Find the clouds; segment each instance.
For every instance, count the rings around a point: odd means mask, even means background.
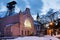
[[[40,13],[41,12],[40,8],[41,10],[43,5],[42,0],[29,0],[31,7],[32,16],[33,15],[37,14],[35,13]]]
[[[14,1],[18,1],[16,0],[11,0],[8,2]]]
[[[33,19],[36,20],[37,15],[32,15]]]
[[[0,12],[2,12],[7,11],[7,10],[6,6],[2,3],[0,5]]]
[[[57,10],[59,10],[60,8],[60,0],[42,0],[43,3],[42,14],[46,14],[47,11],[51,8]]]
[[[16,4],[15,11],[15,13],[19,13],[20,9]]]
[[[5,7],[5,4],[9,3],[7,2],[16,1],[17,3],[17,7],[15,8],[20,8],[17,10],[21,9],[23,12],[27,6],[29,8],[31,9],[31,14],[35,14],[36,11],[36,13],[40,11],[39,8],[43,7],[40,5],[42,5],[42,1],[40,0],[35,0],[37,1],[33,0],[8,0],[10,1],[7,0],[5,1],[3,1]],[[1,0],[0,2],[2,2]],[[4,7],[4,9],[5,9],[5,8]],[[1,9],[0,8],[0,10],[1,10]],[[15,11],[16,11],[16,10],[15,9]]]
[[[27,8],[30,8],[30,4],[28,0],[23,0],[25,3]]]
[[[34,15],[34,18],[38,12],[39,13],[41,14],[39,15],[43,15],[46,14],[49,9],[51,8],[56,10],[60,9],[60,0],[13,0],[17,2],[17,7],[16,5],[15,11],[17,14],[20,10],[24,11],[26,7],[30,8],[32,10],[30,10],[32,15]],[[9,0],[4,1],[6,2],[2,1],[5,3],[1,3],[0,6],[0,12],[7,11],[7,9],[5,5],[6,4],[9,2],[14,1],[12,0],[7,1]],[[2,2],[1,0],[0,2]],[[41,12],[42,12],[43,13],[41,13]]]

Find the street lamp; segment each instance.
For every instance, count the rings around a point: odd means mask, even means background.
[[[54,22],[50,22],[49,25],[49,26],[51,29],[55,28],[55,23]]]

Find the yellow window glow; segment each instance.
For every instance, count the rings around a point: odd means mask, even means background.
[[[31,29],[31,23],[27,18],[24,23],[25,28],[26,27],[30,27]]]

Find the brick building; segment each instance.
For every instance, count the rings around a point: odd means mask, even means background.
[[[8,16],[8,17],[2,18],[0,20],[1,23],[0,23],[0,27],[2,28],[0,29],[1,31],[0,31],[0,33],[2,33],[0,34],[1,35],[1,34],[5,36],[14,36],[15,37],[15,36],[29,36],[29,35],[32,35],[34,33],[34,21],[30,13],[30,9],[29,8],[26,8],[26,10],[24,12],[21,12],[21,11],[18,14],[15,14],[16,15]],[[1,29],[3,29],[1,30]],[[3,31],[2,31],[3,30]]]

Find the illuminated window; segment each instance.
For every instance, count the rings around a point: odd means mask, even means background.
[[[31,23],[27,18],[24,23],[25,28],[26,27],[30,27],[31,29]]]

